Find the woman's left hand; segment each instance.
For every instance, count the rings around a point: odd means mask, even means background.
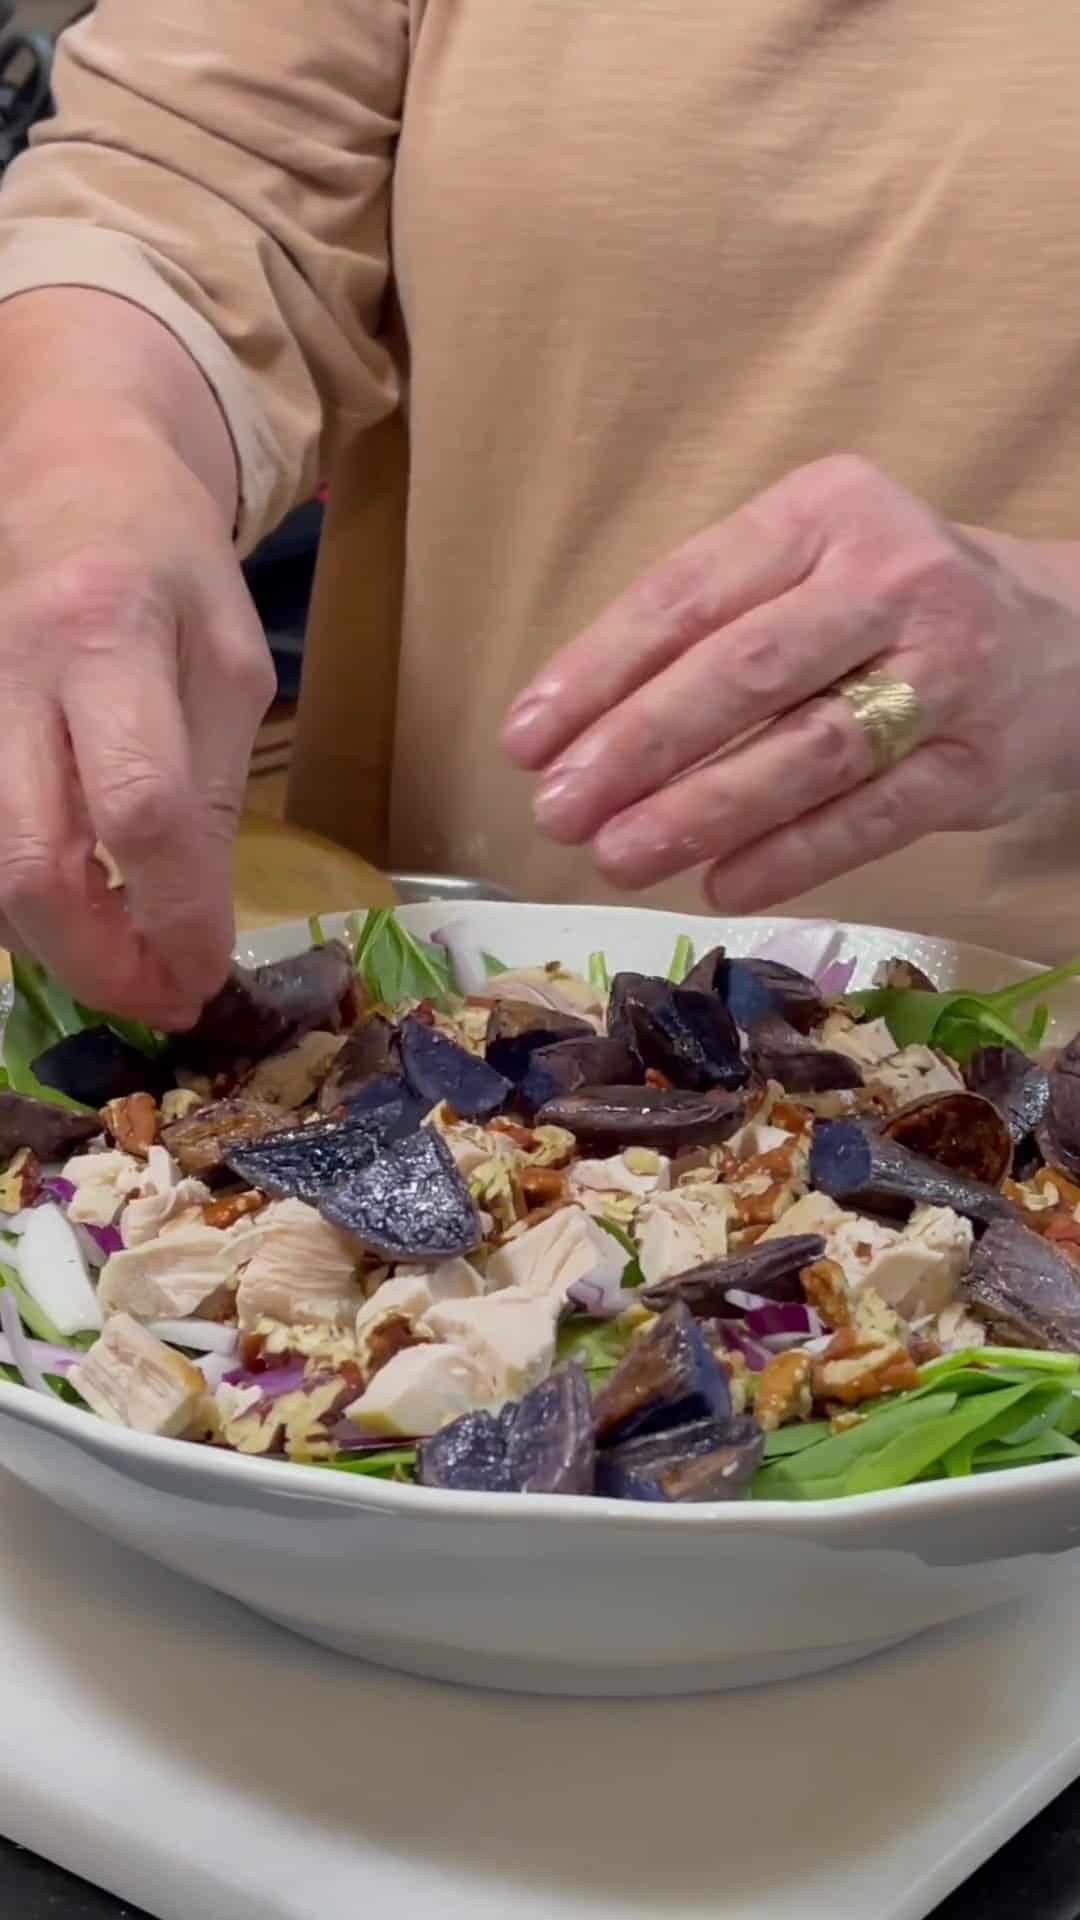
[[[559,842],[590,845],[601,873],[621,888],[645,887],[704,864],[707,896],[728,912],[772,905],[938,830],[979,829],[1015,816],[1051,793],[1080,786],[1080,550],[1043,546],[952,526],[856,456],[837,456],[797,471],[639,579],[589,630],[555,656],[511,710],[504,742],[517,763],[544,776],[534,805],[538,827]],[[871,669],[909,685],[919,705],[918,735],[902,762],[876,773],[873,740],[835,683]]]

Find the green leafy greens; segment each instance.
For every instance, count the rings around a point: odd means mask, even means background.
[[[869,1019],[884,1018],[899,1048],[915,1044],[930,1046],[965,1064],[981,1046],[1005,1044],[1032,1053],[1042,1043],[1049,1017],[1047,1007],[1038,1005],[1027,1028],[1017,1025],[1013,1016],[1022,1007],[1080,975],[1080,958],[982,996],[962,989],[941,993],[920,989],[878,988],[847,995],[847,1005]]]
[[[158,1056],[167,1043],[166,1037],[142,1023],[96,1012],[80,1004],[40,963],[20,955],[12,956],[13,1002],[3,1030],[3,1069],[5,1082],[11,1089],[72,1110],[81,1110],[75,1101],[38,1081],[32,1066],[45,1051],[68,1036],[105,1025],[139,1051],[152,1058]]]
[[[836,1433],[826,1420],[778,1430],[767,1437],[764,1462],[751,1489],[755,1499],[826,1499],[884,1491],[927,1479],[958,1477],[1080,1454],[1080,1356],[984,1347],[945,1356],[920,1369],[920,1385],[908,1392],[871,1404],[855,1424]]]
[[[365,917],[353,916],[347,925],[356,972],[375,1000],[391,1008],[405,1000],[429,1001],[445,1011],[456,988],[451,961],[445,949],[433,943],[421,941],[404,929],[394,909],[371,909]]]

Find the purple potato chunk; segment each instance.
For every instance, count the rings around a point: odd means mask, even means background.
[[[762,1081],[775,1080],[789,1093],[814,1093],[859,1088],[865,1083],[858,1064],[844,1054],[817,1046],[778,1013],[768,1013],[752,1025],[748,1035],[748,1056],[755,1073]]]
[[[249,969],[236,965],[219,993],[205,1006],[197,1024],[186,1034],[174,1036],[172,1056],[184,1065],[212,1075],[243,1064],[252,1064],[315,1029],[337,1033],[350,1024],[356,1013],[356,984],[351,958],[341,941],[331,941],[290,958]]]
[[[484,1061],[471,1054],[438,1029],[410,1016],[400,1026],[399,1041],[402,1070],[410,1090],[426,1102],[429,1109],[444,1101],[462,1118],[481,1121],[489,1118],[505,1105],[511,1090],[511,1082]]]
[[[101,1122],[97,1114],[79,1114],[52,1103],[6,1090],[0,1090],[0,1159],[6,1160],[25,1147],[44,1163],[62,1158],[101,1132]]]
[[[585,1370],[575,1361],[557,1370],[519,1401],[506,1405],[497,1416],[485,1411],[464,1415],[419,1444],[417,1478],[422,1485],[464,1490],[542,1494],[591,1495],[594,1486],[595,1452],[590,1395]]]
[[[398,1039],[396,1027],[382,1015],[372,1014],[356,1027],[337,1055],[320,1089],[318,1104],[321,1112],[329,1114],[354,1102],[375,1082],[398,1074]]]
[[[639,1061],[622,1042],[591,1033],[586,1037],[566,1039],[536,1050],[517,1086],[514,1105],[531,1117],[550,1101],[583,1087],[631,1084],[642,1077]]]
[[[607,1012],[607,1033],[637,1055],[644,1067],[661,1073],[676,1087],[692,1091],[705,1091],[713,1087],[736,1088],[745,1084],[749,1072],[742,1057],[737,1026],[718,996],[678,986],[661,978],[623,971],[613,981]]]
[[[999,1186],[1009,1173],[1013,1158],[1013,1142],[1005,1117],[991,1101],[969,1090],[957,1090],[953,1092],[927,1095],[908,1103],[883,1123],[882,1135],[950,1170],[991,1186]]]
[[[827,1120],[814,1123],[809,1172],[810,1186],[826,1194],[849,1209],[905,1218],[919,1205],[947,1207],[970,1220],[978,1228],[985,1228],[997,1220],[1016,1220],[1016,1211],[1008,1200],[994,1188],[955,1173],[881,1135],[863,1120]]]
[[[482,1410],[463,1415],[442,1428],[429,1438],[420,1442],[417,1449],[417,1480],[419,1485],[447,1490],[502,1492],[514,1492],[506,1456],[506,1434],[502,1418]]]
[[[438,1261],[474,1251],[483,1238],[480,1217],[444,1139],[430,1129],[424,1128],[378,1153],[366,1166],[319,1196],[316,1203],[326,1220],[357,1237],[369,1252],[388,1260]]]
[[[777,1015],[805,1036],[810,1033],[826,1019],[827,1005],[812,979],[794,969],[767,959],[727,957],[721,948],[704,956],[687,977],[683,985],[715,992],[744,1033],[769,1015]]]
[[[264,1138],[230,1143],[224,1150],[225,1165],[248,1184],[273,1198],[296,1198],[316,1207],[326,1195],[372,1162],[394,1136],[394,1124],[403,1103],[398,1102],[361,1114],[348,1114],[342,1119],[331,1119],[271,1133]]]
[[[1080,1181],[1080,1042],[1074,1039],[1058,1056],[1049,1074],[1048,1105],[1037,1134],[1038,1144],[1047,1162],[1074,1181]]]
[[[226,1172],[226,1154],[234,1145],[248,1147],[268,1134],[291,1131],[293,1117],[271,1104],[240,1094],[228,1099],[213,1102],[163,1128],[161,1140],[184,1174],[213,1183]]]
[[[507,1464],[512,1484],[520,1492],[579,1495],[593,1493],[596,1455],[590,1390],[584,1368],[575,1361],[555,1371],[519,1401],[507,1433]]]
[[[43,1052],[32,1063],[32,1071],[38,1081],[87,1107],[101,1108],[111,1100],[145,1092],[157,1099],[176,1084],[172,1068],[161,1058],[151,1058],[127,1042],[105,1024],[70,1034]]]
[[[675,1089],[618,1085],[582,1088],[546,1103],[537,1114],[538,1123],[558,1126],[572,1132],[580,1144],[610,1153],[634,1145],[648,1146],[672,1155],[684,1148],[717,1145],[730,1137],[746,1119],[747,1094],[720,1090],[705,1094]]]
[[[597,1457],[596,1493],[611,1498],[673,1503],[730,1500],[745,1495],[762,1461],[766,1436],[750,1416],[734,1416],[728,1421],[701,1420],[661,1433],[629,1441],[601,1452]]]
[[[634,1342],[595,1401],[593,1413],[597,1445],[607,1448],[627,1440],[681,1426],[699,1419],[727,1420],[732,1412],[728,1377],[712,1352],[698,1324],[683,1301],[676,1301]]]
[[[575,1016],[541,1008],[521,1001],[501,1000],[496,1002],[489,1018],[485,1043],[485,1057],[491,1068],[516,1084],[524,1077],[535,1052],[567,1040],[595,1038],[595,1028],[588,1022]]]
[[[639,1296],[645,1304],[658,1310],[678,1298],[697,1316],[726,1318],[741,1315],[743,1309],[729,1302],[731,1291],[752,1293],[775,1302],[802,1301],[801,1272],[824,1256],[826,1242],[820,1235],[792,1235],[764,1241],[642,1288]]]
[[[969,1271],[960,1284],[962,1296],[998,1344],[1080,1352],[1080,1266],[1050,1242],[1017,1221],[992,1225],[976,1248]]]
[[[971,1091],[991,1101],[1005,1119],[1011,1136],[1017,1147],[1027,1144],[1044,1118],[1050,1099],[1051,1085],[1048,1071],[1018,1049],[1008,1046],[987,1046],[977,1050],[968,1063],[965,1073],[967,1085]]]

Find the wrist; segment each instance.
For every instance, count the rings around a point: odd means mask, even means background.
[[[181,461],[209,495],[232,533],[238,507],[238,470],[228,426],[212,389],[190,354],[158,319],[121,297],[82,288],[50,288],[17,296],[0,306],[0,433],[8,459],[39,465],[46,456],[61,464],[102,460],[102,446],[150,457],[156,449]]]

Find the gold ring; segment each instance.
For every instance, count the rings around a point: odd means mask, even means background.
[[[836,683],[833,690],[845,700],[868,741],[875,774],[880,774],[897,765],[911,752],[923,732],[924,716],[920,699],[911,684],[876,670],[862,675],[852,675]]]

